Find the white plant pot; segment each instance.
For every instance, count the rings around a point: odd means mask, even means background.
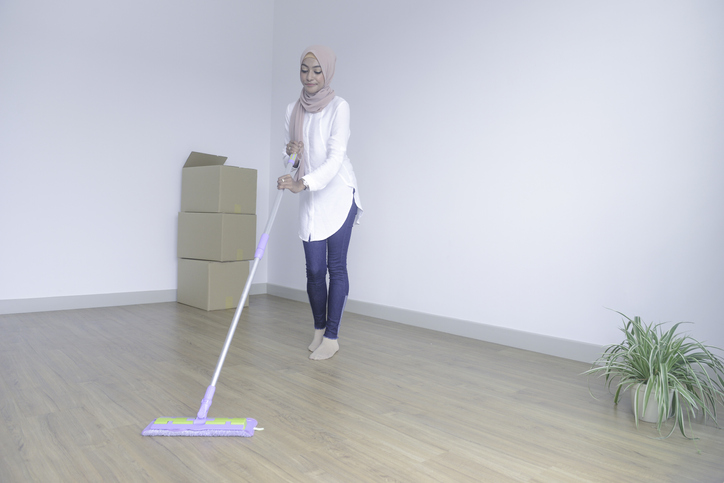
[[[656,423],[658,422],[658,403],[656,395],[652,393],[649,398],[648,403],[645,408],[643,404],[645,396],[646,386],[645,384],[636,384],[630,394],[631,397],[632,409],[634,404],[636,391],[638,394],[638,409],[637,411],[639,420],[647,422]],[[673,396],[673,389],[669,389],[669,401]],[[672,415],[670,413],[667,417],[667,419]]]

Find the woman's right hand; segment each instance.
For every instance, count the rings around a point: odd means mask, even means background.
[[[293,154],[297,154],[297,159],[296,159],[293,167],[296,168],[299,166],[300,159],[299,158],[303,150],[303,144],[301,141],[299,142],[290,141],[287,145],[286,150],[288,156],[291,156]]]
[[[301,153],[303,149],[303,143],[301,142],[290,141],[287,145],[286,147],[286,151],[287,155],[291,156],[291,155],[296,153],[297,154]]]

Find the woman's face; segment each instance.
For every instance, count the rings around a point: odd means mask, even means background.
[[[316,57],[310,56],[303,59],[300,70],[300,79],[304,87],[304,90],[310,95],[316,94],[325,85],[325,79],[318,61]]]

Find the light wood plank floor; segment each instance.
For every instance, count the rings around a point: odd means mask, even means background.
[[[0,482],[194,482],[217,481],[284,482],[354,482],[377,481],[428,482],[618,482],[645,481],[724,482],[724,432],[708,424],[695,424],[696,442],[686,440],[678,433],[666,440],[657,440],[654,426],[644,423],[636,430],[628,403],[616,408],[598,380],[592,380],[592,390],[601,400],[589,396],[585,364],[347,313],[343,321],[339,353],[330,361],[314,362],[307,359],[312,327],[307,305],[266,295],[253,296],[243,316],[221,377],[209,417],[254,417],[264,429],[252,438],[142,437],[139,432],[157,416],[194,416],[213,372],[233,311],[206,312],[175,303],[0,316]]]

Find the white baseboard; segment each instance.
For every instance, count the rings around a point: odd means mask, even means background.
[[[0,314],[8,314],[40,312],[92,308],[118,306],[168,302],[176,300],[176,290],[160,290],[156,291],[86,295],[7,300],[0,300]]]
[[[604,347],[593,344],[522,331],[464,320],[434,315],[410,310],[351,300],[347,300],[346,311],[358,314],[475,339],[577,361],[592,363],[602,352]],[[305,291],[267,283],[267,294],[302,302],[309,302]]]
[[[41,312],[105,307],[172,302],[177,301],[177,293],[175,289],[153,291],[105,294],[97,294],[40,298],[7,300],[0,300],[0,315],[23,313]],[[262,284],[251,284],[250,295],[266,293],[266,283]]]
[[[387,306],[352,300],[347,300],[346,311],[358,314],[466,337],[563,358],[590,363],[602,353],[604,347],[593,344],[532,333],[507,328]],[[0,300],[0,315],[9,314],[52,311],[169,302],[176,302],[176,290],[161,290],[157,291],[54,297],[29,299]],[[308,298],[305,291],[267,283],[258,283],[251,286],[250,295],[268,294],[296,301],[308,303]]]

